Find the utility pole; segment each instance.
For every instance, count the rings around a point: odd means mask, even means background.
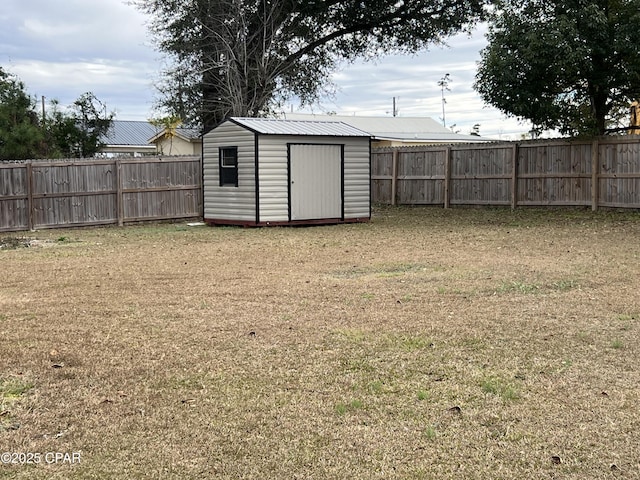
[[[42,110],[42,126],[44,127],[46,119],[45,100],[45,96],[42,96],[41,98]]]
[[[396,97],[393,97],[393,108],[392,113],[393,117],[396,117],[398,112],[396,105]]]
[[[445,108],[446,100],[444,94],[445,90],[450,91],[448,87],[450,80],[450,73],[446,73],[438,82],[438,86],[442,87],[441,88],[442,104],[442,116],[443,126],[447,127],[446,126]]]

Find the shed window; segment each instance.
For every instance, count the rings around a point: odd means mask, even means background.
[[[220,186],[238,186],[238,147],[225,147],[219,149],[220,175]]]

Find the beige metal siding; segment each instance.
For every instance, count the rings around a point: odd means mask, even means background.
[[[287,155],[287,140],[279,136],[260,136],[258,141],[259,161],[259,187],[260,222],[288,222],[288,178]]]
[[[280,135],[264,135],[259,137],[259,172],[260,222],[285,222],[289,220],[288,213],[288,191],[287,144],[317,144],[344,145],[344,213],[345,219],[356,218],[368,218],[370,214],[370,197],[369,190],[370,186],[369,167],[369,139],[365,137],[288,136]]]
[[[369,138],[360,138],[358,139],[344,139],[345,147],[344,180],[344,219],[359,218],[369,218],[370,214],[370,159]]]
[[[252,222],[256,220],[255,203],[255,159],[254,134],[246,129],[231,122],[226,122],[204,136],[203,144],[204,166],[204,219],[212,219],[242,221]],[[219,151],[220,147],[238,147],[238,187],[232,186],[219,186]]]

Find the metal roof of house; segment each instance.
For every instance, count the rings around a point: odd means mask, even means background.
[[[237,124],[257,133],[271,135],[296,135],[319,136],[338,136],[369,137],[371,134],[340,121],[314,120],[290,120],[263,118],[232,117],[228,119]]]
[[[487,140],[478,136],[459,134],[455,133],[429,117],[390,117],[352,116],[304,114],[283,114],[287,120],[325,120],[340,121],[360,130],[367,132],[375,139],[382,140],[395,140],[405,142],[417,141],[430,142],[479,142]]]
[[[175,128],[175,134],[179,137],[186,141],[191,142],[196,141],[200,141],[201,137],[199,129],[195,128],[181,127]],[[153,136],[148,139],[149,143],[154,142],[166,135],[168,129],[162,128],[156,130]]]
[[[176,128],[176,133],[184,138],[188,140],[192,140],[197,139],[201,136],[200,130],[196,128],[180,127]]]
[[[113,120],[111,128],[105,137],[101,141],[109,146],[124,145],[149,146],[149,139],[157,133],[158,129],[146,121],[137,121]]]
[[[153,147],[150,142],[165,131],[162,127],[156,127],[147,121],[113,120],[111,130],[100,140],[108,146],[142,146]],[[198,130],[194,128],[178,127],[175,132],[187,140],[198,138],[199,134]]]

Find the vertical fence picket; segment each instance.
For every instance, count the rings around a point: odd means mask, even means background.
[[[394,150],[392,156],[392,165],[391,188],[391,205],[396,205],[397,199],[397,192],[398,170],[398,158],[399,154],[398,150]]]
[[[517,207],[518,201],[518,176],[519,156],[519,152],[518,143],[514,143],[512,147],[512,167],[511,190],[511,209],[513,210]]]
[[[591,181],[591,189],[592,211],[597,211],[599,204],[599,173],[600,169],[599,154],[599,143],[597,139],[592,142],[591,149],[591,170],[592,174]]]
[[[33,172],[32,163],[28,162],[26,166],[26,170],[27,202],[27,208],[28,230],[34,230],[34,213],[33,190]]]
[[[443,184],[443,202],[444,208],[450,208],[450,191],[451,173],[452,151],[451,147],[447,146],[445,153],[444,175]]]

